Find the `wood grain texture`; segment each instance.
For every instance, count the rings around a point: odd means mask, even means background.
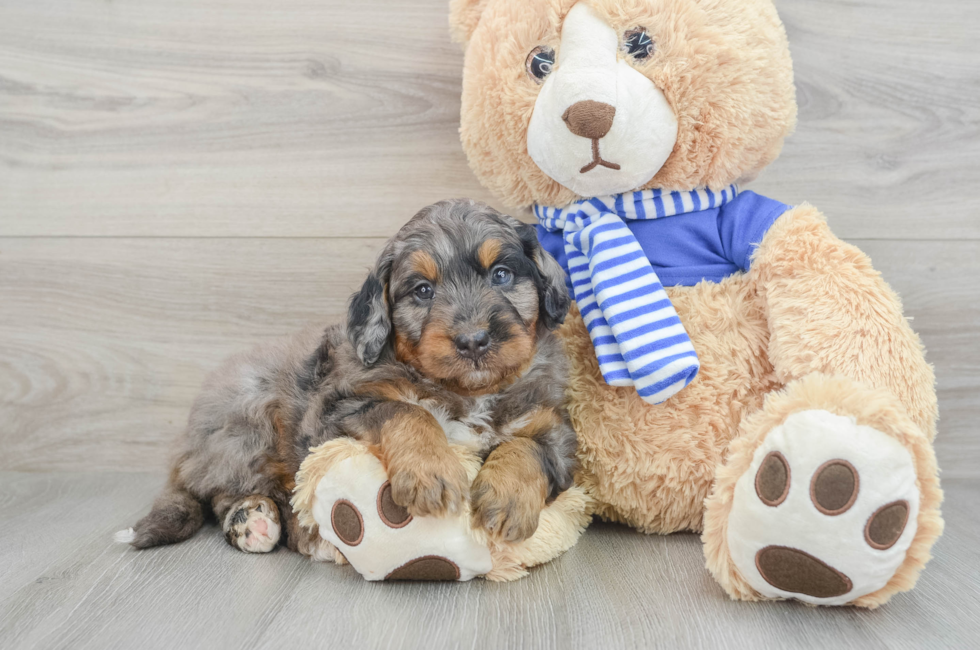
[[[253,236],[388,236],[420,207],[446,197],[464,195],[489,198],[473,178],[459,144],[458,123],[462,53],[448,37],[448,0],[345,2],[341,0],[310,0],[278,6],[256,0],[131,0],[107,3],[97,0],[0,1],[0,235]]]
[[[767,648],[772,647],[853,649],[971,647],[980,631],[975,603],[980,599],[980,576],[966,567],[980,565],[980,551],[974,541],[980,532],[973,510],[980,495],[980,482],[947,481],[947,530],[917,588],[877,610],[816,609],[792,603],[746,603],[730,601],[706,572],[700,541],[695,535],[646,536],[619,526],[594,524],[571,551],[517,583],[366,583],[349,567],[314,563],[282,549],[266,556],[249,556],[229,548],[213,524],[186,543],[140,552],[110,542],[111,534],[143,513],[163,477],[130,474],[0,474],[0,560],[6,571],[0,586],[0,646],[7,648],[280,648],[317,646],[372,648]]]
[[[800,116],[797,132],[788,139],[783,155],[750,188],[788,203],[811,202],[825,212],[837,235],[851,239],[911,239],[976,238],[980,233],[980,202],[971,198],[980,181],[980,53],[973,35],[980,23],[980,3],[963,0],[776,0],[776,5],[786,25],[794,61]]]
[[[294,331],[309,321],[336,320],[385,240],[421,206],[453,195],[492,200],[471,175],[457,138],[462,51],[447,38],[447,0],[296,0],[280,4],[250,0],[0,0],[0,469],[43,473],[0,472],[0,648],[41,648],[410,647],[743,647],[884,648],[971,647],[980,633],[976,507],[980,473],[980,287],[980,52],[975,43],[980,3],[969,0],[777,0],[794,50],[801,120],[782,157],[750,188],[791,204],[809,200],[826,212],[836,232],[862,247],[901,295],[937,369],[942,418],[936,447],[944,476],[946,532],[916,590],[873,612],[730,602],[705,570],[696,536],[647,537],[616,526],[594,525],[570,553],[518,583],[367,585],[348,568],[314,565],[286,551],[255,558],[230,550],[213,526],[186,544],[140,553],[109,544],[110,535],[145,513],[163,478],[133,472],[161,470],[203,376],[225,356],[259,341]]]
[[[347,297],[360,285],[384,239],[226,239],[0,238],[0,420],[6,424],[0,428],[0,470],[163,470],[170,442],[179,431],[205,374],[228,355],[274,337],[288,335],[310,322],[335,322],[345,314]],[[942,417],[936,446],[945,477],[978,477],[980,442],[974,431],[980,410],[980,305],[975,278],[980,276],[980,242],[858,241],[905,301],[906,312],[926,343],[929,359],[937,368]]]
[[[462,52],[447,36],[447,0],[306,0],[279,7],[260,0],[194,0],[103,2],[99,0],[0,0],[0,235],[233,236],[387,236],[416,208],[449,195],[490,199],[468,170],[457,136]],[[980,238],[980,195],[967,189],[980,185],[980,54],[972,35],[980,20],[980,4],[969,0],[779,0],[794,54],[801,110],[799,127],[782,156],[752,188],[787,202],[809,201],[821,207],[843,238]]]

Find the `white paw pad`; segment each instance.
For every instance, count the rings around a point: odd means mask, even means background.
[[[916,531],[919,498],[913,461],[908,451],[893,437],[844,417],[817,409],[790,415],[783,424],[773,429],[755,452],[749,470],[737,480],[728,527],[728,543],[732,558],[741,575],[764,597],[793,598],[813,604],[841,605],[884,587],[902,563]]]
[[[233,507],[226,517],[225,528],[226,536],[231,544],[244,552],[255,553],[267,553],[274,549],[279,539],[281,530],[278,520],[278,511],[268,500],[254,497],[245,500]]]

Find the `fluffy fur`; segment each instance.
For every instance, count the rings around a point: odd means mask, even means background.
[[[335,554],[303,529],[289,505],[296,472],[311,448],[345,436],[375,447],[390,477],[394,501],[417,516],[457,512],[472,498],[474,522],[497,540],[520,541],[534,534],[542,509],[572,485],[576,442],[564,405],[566,368],[561,346],[551,331],[563,321],[569,304],[560,268],[537,244],[533,229],[482,204],[462,200],[439,203],[422,210],[389,242],[360,291],[352,298],[347,325],[308,330],[289,339],[233,358],[209,378],[194,405],[166,489],[126,539],[138,548],[183,541],[199,529],[208,510],[214,513],[232,546],[251,552],[271,551],[283,528],[289,548],[323,559]],[[450,441],[463,446],[485,463],[473,481],[450,446]],[[486,341],[477,353],[459,343],[476,332]]]
[[[796,109],[792,67],[785,31],[770,0],[754,0],[695,2],[688,0],[590,0],[595,12],[621,34],[640,25],[648,29],[656,44],[656,54],[635,67],[661,88],[678,118],[678,138],[668,163],[642,188],[690,189],[703,186],[721,190],[735,181],[752,179],[779,154],[784,139],[795,127]],[[450,19],[455,37],[466,45],[460,133],[470,165],[481,182],[512,208],[536,203],[561,207],[579,197],[544,174],[527,154],[526,134],[540,86],[526,76],[524,62],[530,51],[540,44],[558,48],[561,22],[575,0],[453,0]]]
[[[604,384],[587,330],[575,307],[559,333],[570,361],[569,412],[579,437],[580,483],[595,498],[597,514],[649,533],[702,530],[709,569],[733,598],[760,598],[741,578],[728,555],[725,532],[732,491],[764,435],[792,412],[816,407],[858,419],[903,442],[915,460],[921,494],[917,533],[903,565],[885,587],[854,602],[872,608],[912,586],[942,528],[937,472],[931,446],[938,418],[934,376],[920,341],[903,316],[900,301],[859,250],[835,237],[817,210],[804,204],[780,217],[757,249],[750,273],[667,291],[699,355],[702,370],[695,381],[663,405],[649,406],[631,389]],[[654,56],[632,64],[662,89],[679,120],[679,133],[673,152],[661,170],[638,189],[688,190],[750,180],[777,156],[797,117],[791,63],[785,33],[771,0],[588,0],[594,11],[619,33],[643,26],[657,45]],[[454,34],[466,47],[461,118],[461,140],[477,177],[507,204],[563,206],[578,197],[538,170],[527,154],[527,129],[540,86],[527,76],[525,56],[539,44],[557,48],[563,20],[574,0],[453,0],[450,19]]]

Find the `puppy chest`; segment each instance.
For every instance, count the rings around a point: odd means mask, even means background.
[[[478,397],[463,405],[452,408],[435,399],[424,399],[418,404],[432,414],[442,428],[450,444],[458,444],[478,453],[487,451],[493,446],[496,436],[492,427],[493,408],[496,402],[496,395]]]

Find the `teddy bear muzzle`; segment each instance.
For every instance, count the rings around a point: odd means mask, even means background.
[[[612,126],[616,111],[615,107],[605,103],[592,100],[583,100],[577,102],[568,108],[561,117],[573,134],[590,139],[592,143],[593,160],[581,169],[579,173],[586,173],[599,166],[615,170],[621,170],[621,165],[603,160],[600,153],[599,140],[607,134]]]

